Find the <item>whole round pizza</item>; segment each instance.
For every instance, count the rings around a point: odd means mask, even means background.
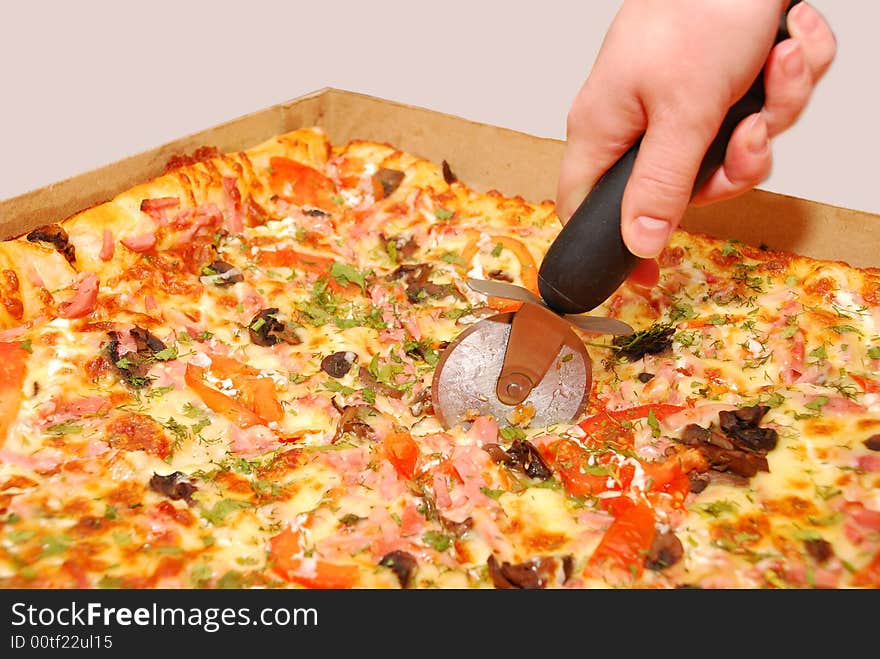
[[[72,217],[0,243],[0,586],[7,588],[784,588],[870,588],[880,583],[880,272],[678,231],[660,258],[661,282],[651,290],[625,283],[593,314],[626,322],[634,332],[615,336],[573,328],[576,339],[549,370],[580,397],[564,422],[548,423],[533,405],[465,406],[451,420],[435,407],[455,392],[482,391],[489,351],[498,349],[522,303],[474,291],[468,279],[513,283],[537,294],[537,269],[561,226],[550,203],[475,191],[456,179],[453,163],[434,164],[385,144],[362,141],[333,146],[318,128],[285,133],[247,151],[222,154],[208,148],[173,160],[162,175]]]

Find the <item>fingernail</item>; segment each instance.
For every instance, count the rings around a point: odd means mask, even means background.
[[[782,68],[786,76],[793,78],[801,75],[805,69],[805,61],[799,44],[795,41],[790,41],[779,46],[782,51],[780,55]]]
[[[746,120],[748,123],[746,127],[746,145],[750,152],[760,154],[766,151],[769,146],[769,137],[766,123],[759,114],[756,114]]]
[[[790,16],[801,31],[806,32],[812,32],[819,24],[819,15],[811,6],[803,1],[791,10]]]
[[[654,258],[658,256],[667,243],[671,230],[670,224],[666,221],[645,216],[641,216],[635,219],[631,238],[628,247],[635,255],[641,258]]]

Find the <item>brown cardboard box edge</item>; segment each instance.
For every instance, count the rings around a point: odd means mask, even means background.
[[[320,125],[335,145],[355,139],[381,141],[438,163],[445,159],[460,180],[477,190],[494,189],[535,202],[555,197],[556,176],[565,143],[476,122],[451,115],[339,89],[326,88],[175,140],[156,148],[0,202],[0,240],[19,235],[39,226],[62,220],[79,211],[108,200],[128,188],[160,174],[171,155],[191,152],[200,146],[214,146],[223,152],[247,149],[275,135],[301,127]],[[691,230],[822,259],[843,261],[858,267],[880,267],[880,215],[838,207],[757,189],[732,200],[689,210],[682,225]]]

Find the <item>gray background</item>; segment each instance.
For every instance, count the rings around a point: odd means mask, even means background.
[[[621,3],[613,1],[462,2],[458,0],[343,2],[291,2],[256,0],[236,2],[118,2],[33,0],[29,2],[3,2],[0,17],[0,68],[3,86],[0,107],[0,198],[10,197],[273,104],[328,86],[376,95],[546,137],[564,138],[566,110],[591,67],[606,29]],[[833,26],[839,45],[838,57],[797,125],[774,141],[774,171],[761,188],[851,208],[880,213],[880,186],[875,159],[880,142],[877,132],[880,4],[873,0],[812,0]]]

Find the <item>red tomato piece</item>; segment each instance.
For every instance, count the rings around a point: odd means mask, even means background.
[[[337,191],[333,181],[313,168],[285,157],[277,156],[270,159],[270,187],[275,194],[286,201],[302,206],[314,206],[328,211],[334,208],[333,198]]]

